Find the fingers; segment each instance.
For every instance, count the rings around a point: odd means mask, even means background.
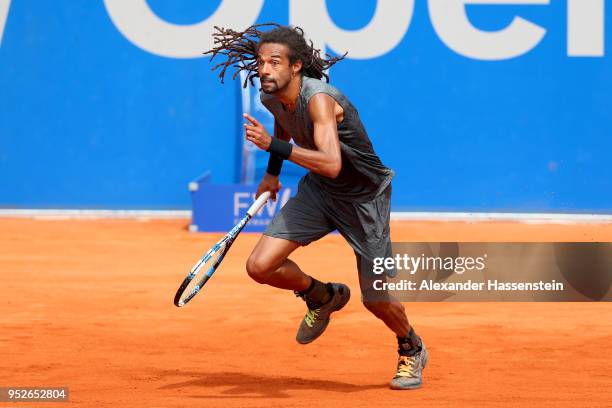
[[[255,118],[250,115],[246,113],[243,113],[243,117],[246,119],[250,122],[251,122],[253,126],[261,126],[261,125]]]
[[[260,138],[262,134],[261,130],[255,127],[246,124],[244,125],[245,129],[246,138],[252,141],[250,138]]]
[[[246,140],[252,143],[257,147],[260,149],[264,150],[268,149],[265,146],[258,137],[254,136],[251,136],[247,135],[246,138]]]
[[[259,145],[259,140],[261,137],[261,132],[259,131],[255,128],[251,126],[249,126],[245,124],[245,135],[246,139],[256,144],[257,145]]]
[[[259,148],[263,150],[267,150],[271,142],[271,138],[264,132],[259,128],[253,128],[249,129],[246,129],[245,134],[245,139],[253,143]]]
[[[244,126],[246,139],[252,142],[260,148],[266,151],[271,142],[271,138],[264,127],[254,118],[248,114],[244,113],[243,116],[252,123],[250,124],[244,123],[243,126]]]
[[[270,192],[270,198],[272,201],[276,201],[277,191],[279,190],[271,189],[258,189],[255,196],[255,199],[257,199],[263,192],[268,191]]]
[[[252,143],[258,148],[263,150],[259,144],[258,143],[257,139],[252,138],[248,137],[247,136],[246,140]]]
[[[270,191],[271,195],[271,199],[275,202],[277,198],[277,194],[282,187],[282,183],[278,182],[275,188],[271,189]]]
[[[260,135],[256,132],[251,131],[247,131],[246,134],[246,139],[251,142],[257,145],[258,147],[261,143],[260,138]]]

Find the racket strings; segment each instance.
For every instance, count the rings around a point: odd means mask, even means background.
[[[184,280],[175,295],[174,302],[176,306],[182,307],[201,291],[207,281],[217,269],[233,242],[252,216],[247,213],[237,225],[202,258]],[[260,201],[262,206],[264,201]]]
[[[216,268],[224,255],[227,244],[227,240],[222,243],[219,246],[211,256],[205,262],[201,263],[197,269],[192,272],[192,279],[185,288],[180,298],[183,303],[187,301],[201,290],[204,283],[208,280],[209,276],[208,274],[212,267]]]

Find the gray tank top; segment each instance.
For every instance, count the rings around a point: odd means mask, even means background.
[[[275,136],[279,136],[277,126],[286,134],[290,136],[298,146],[316,151],[313,135],[313,124],[307,109],[310,100],[316,93],[324,93],[330,96],[343,108],[344,114],[343,121],[337,125],[342,157],[342,166],[339,176],[333,179],[311,172],[307,173],[305,177],[317,184],[330,195],[339,199],[360,201],[369,201],[385,190],[395,173],[384,165],[374,151],[370,140],[356,110],[347,97],[334,87],[323,81],[309,77],[303,76],[301,90],[295,111],[291,112],[287,111],[279,100],[273,96],[261,92],[260,97],[263,104],[273,115],[275,119]]]

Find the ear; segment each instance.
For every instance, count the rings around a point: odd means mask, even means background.
[[[292,75],[294,76],[298,74],[302,68],[303,64],[301,60],[299,58],[291,67],[292,71]]]

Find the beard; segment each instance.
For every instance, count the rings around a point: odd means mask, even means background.
[[[279,87],[275,80],[268,80],[262,81],[260,80],[261,87],[260,90],[267,94],[272,94],[276,93],[279,89]]]

